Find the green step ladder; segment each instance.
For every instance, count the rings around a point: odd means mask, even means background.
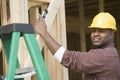
[[[3,47],[7,62],[8,62],[8,66],[7,73],[5,79],[6,80],[23,80],[23,78],[19,79],[16,79],[14,78],[16,73],[16,69],[21,69],[19,63],[17,55],[18,53],[19,39],[22,35],[24,39],[30,55],[34,68],[35,72],[36,72],[37,80],[50,80],[50,78],[45,64],[38,44],[36,38],[33,28],[31,24],[16,23],[12,23],[14,24],[11,24],[3,26],[0,27],[0,36],[2,43]]]

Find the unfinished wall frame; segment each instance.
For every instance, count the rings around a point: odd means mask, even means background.
[[[2,4],[1,15],[2,15],[1,20],[1,24],[4,25],[14,23],[26,23],[34,25],[35,21],[39,16],[38,16],[40,11],[39,11],[41,7],[41,12],[46,8],[47,8],[49,12],[45,19],[46,24],[50,33],[59,43],[65,47],[66,47],[66,28],[65,15],[65,11],[64,0],[9,0],[9,5],[10,6],[6,6],[6,0],[2,0]],[[38,34],[36,37],[40,46],[41,49],[45,48],[44,49],[44,51],[43,51],[45,62],[47,66],[51,79],[52,80],[68,80],[68,70],[61,65],[59,63],[51,54],[48,48],[47,48],[42,40]],[[29,55],[23,38],[21,36],[20,40],[18,52],[19,62],[20,60],[20,66],[22,67],[33,66]],[[4,76],[6,73],[7,67],[6,60],[4,63],[5,68],[4,71]],[[8,7],[10,12],[9,15],[10,15],[9,19],[7,18],[8,13],[5,11],[7,11],[7,7]],[[24,80],[36,80],[36,78],[34,78],[29,77]],[[57,4],[59,5],[56,5]],[[5,58],[4,59],[5,61]]]

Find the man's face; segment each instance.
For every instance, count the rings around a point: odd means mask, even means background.
[[[114,32],[112,30],[108,29],[103,29],[93,28],[95,29],[91,29],[91,38],[93,45],[97,47],[105,45],[109,43],[113,40],[114,34]]]

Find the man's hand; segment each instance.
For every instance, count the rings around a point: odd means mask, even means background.
[[[45,23],[43,19],[42,18],[41,16],[40,18],[36,20],[35,26],[33,26],[34,29],[36,33],[40,35],[43,39],[49,49],[52,53],[53,55],[61,46],[61,45],[55,41],[49,33],[48,33],[46,24]]]
[[[36,33],[43,37],[47,32],[47,28],[45,22],[41,16],[40,18],[36,20],[35,25],[36,26],[33,26],[34,29]]]

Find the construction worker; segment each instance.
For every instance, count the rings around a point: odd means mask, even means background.
[[[90,29],[91,33],[91,38],[92,42],[95,47],[95,48],[87,52],[71,51],[67,49],[66,49],[54,40],[48,32],[46,28],[47,28],[45,24],[44,20],[42,20],[42,18],[36,21],[36,23],[34,27],[34,29],[43,39],[49,49],[55,57],[56,58],[57,58],[60,63],[67,68],[68,68],[74,71],[82,73],[85,73],[85,80],[120,80],[120,62],[119,58],[118,53],[114,45],[114,35],[116,30],[117,32],[116,23],[116,22],[114,18],[110,13],[106,12],[102,12],[98,14],[93,18],[92,24],[88,27]]]

